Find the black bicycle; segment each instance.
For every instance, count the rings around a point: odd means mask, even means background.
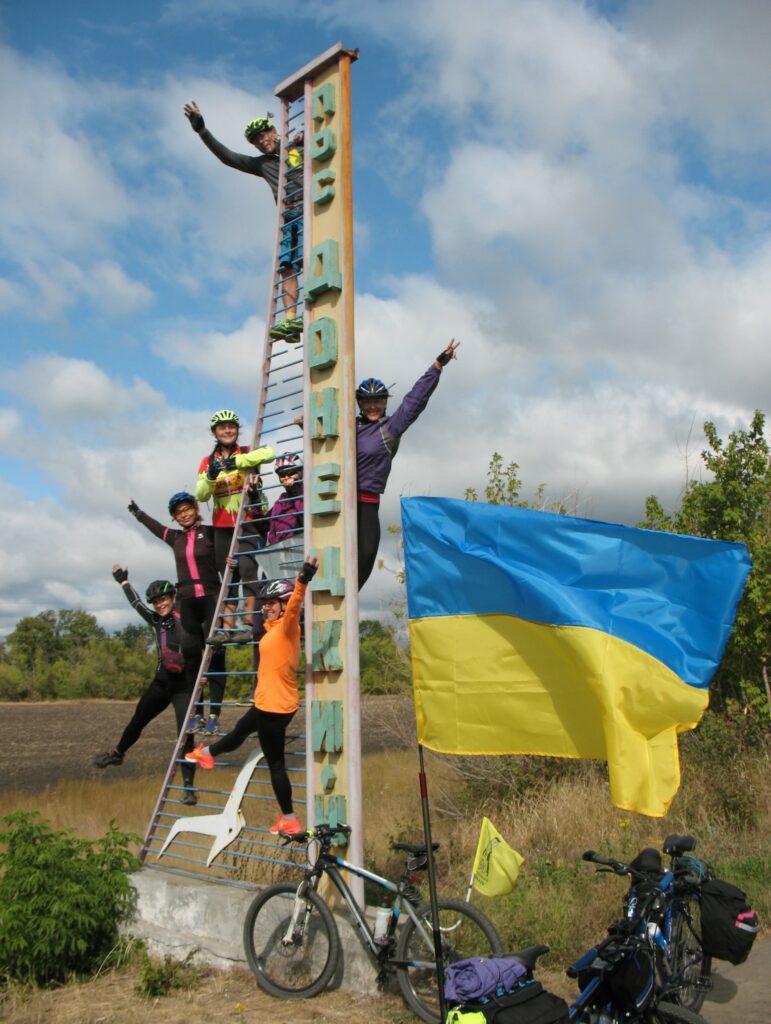
[[[613,873],[631,878],[630,888],[624,898],[625,920],[635,922],[638,934],[646,934],[655,948],[655,980],[657,988],[664,998],[693,1011],[700,1009],[711,986],[711,958],[703,953],[701,939],[700,896],[701,885],[709,876],[708,868],[700,859],[692,855],[696,842],[692,836],[669,835],[664,841],[663,850],[670,858],[670,868],[664,871],[660,853],[652,848],[641,851],[629,865],[588,851],[583,858]]]
[[[284,839],[308,846],[308,863],[301,883],[277,883],[260,892],[249,907],[243,929],[246,957],[260,987],[274,996],[289,998],[311,997],[321,992],[336,974],[340,960],[340,939],[334,916],[318,889],[320,879],[326,875],[342,898],[357,931],[378,972],[377,979],[381,988],[394,973],[404,1000],[419,1017],[430,1024],[439,1021],[439,1004],[431,906],[423,901],[415,884],[418,872],[425,869],[428,861],[426,844],[394,843],[392,848],[406,853],[404,872],[396,883],[329,852],[337,837],[351,835],[350,826],[323,824]],[[480,910],[461,900],[440,898],[438,904],[443,961],[448,963],[474,956],[500,955],[504,949],[495,927]],[[362,909],[342,875],[343,870],[379,887],[394,902],[371,929]]]

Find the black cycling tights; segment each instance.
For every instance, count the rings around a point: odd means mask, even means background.
[[[359,501],[357,507],[358,557],[358,588],[360,591],[373,571],[378,551],[380,539],[379,504]]]
[[[168,683],[156,675],[137,703],[133,716],[124,730],[116,748],[121,754],[125,754],[137,741],[146,726],[172,704],[176,716],[177,734],[181,733],[186,723],[186,715],[190,698],[190,692],[184,685],[180,686],[176,683]],[[182,773],[184,785],[189,788],[193,785],[194,766],[182,760]],[[190,735],[185,743],[184,752],[193,749],[193,739]]]
[[[273,789],[283,815],[290,817],[293,813],[291,786],[285,764],[284,748],[287,728],[295,713],[277,713],[262,711],[253,706],[239,720],[233,730],[219,740],[209,746],[210,753],[214,756],[230,752],[241,746],[248,736],[256,731],[270,774]]]

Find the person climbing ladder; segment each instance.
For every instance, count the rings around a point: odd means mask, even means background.
[[[281,243],[279,257],[279,272],[282,278],[282,316],[270,331],[271,337],[292,342],[299,342],[303,327],[303,317],[296,315],[299,293],[298,277],[302,267],[303,245],[303,133],[299,132],[289,140],[287,148],[288,171],[286,181]],[[218,141],[206,127],[202,114],[196,102],[192,101],[184,106],[184,113],[196,133],[209,150],[226,166],[263,178],[267,182],[277,202],[280,176],[281,147],[277,130],[271,120],[272,114],[252,120],[246,127],[244,133],[247,141],[259,151],[260,156],[235,153]]]

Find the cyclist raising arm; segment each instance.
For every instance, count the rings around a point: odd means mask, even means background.
[[[359,408],[359,415],[356,420],[357,440],[357,468],[358,586],[360,590],[373,570],[380,540],[379,506],[402,435],[424,410],[439,381],[442,368],[455,358],[459,342],[453,339],[437,357],[408,393],[393,414],[386,416],[386,406],[390,393],[382,381],[373,377],[364,379],[356,390],[355,395]]]
[[[241,746],[248,736],[256,731],[270,773],[272,786],[281,812],[279,819],[269,830],[273,835],[283,831],[294,835],[301,831],[301,825],[293,809],[291,785],[285,765],[285,747],[286,731],[299,706],[297,675],[300,653],[300,613],[307,586],[317,571],[317,558],[308,556],[294,584],[289,580],[277,580],[267,583],[263,589],[262,604],[265,633],[259,644],[260,658],[253,707],[244,714],[230,733],[208,747],[201,744],[185,756],[187,761],[198,763],[203,769],[212,769],[217,756],[234,750]]]

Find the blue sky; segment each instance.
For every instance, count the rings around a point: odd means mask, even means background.
[[[705,418],[733,430],[767,402],[771,358],[767,327],[771,303],[769,39],[771,7],[751,2],[632,0],[627,3],[580,3],[575,0],[392,0],[382,3],[234,0],[131,4],[128,14],[97,1],[0,3],[0,97],[7,151],[0,169],[0,463],[6,487],[1,536],[0,631],[46,607],[86,607],[110,629],[128,620],[108,571],[114,560],[127,561],[138,584],[171,570],[162,551],[124,513],[129,495],[160,517],[170,488],[189,487],[208,443],[207,418],[214,408],[234,406],[248,422],[255,409],[275,208],[265,183],[221,167],[193,134],[181,112],[185,100],[197,99],[211,131],[229,147],[244,151],[243,124],[274,106],[273,86],[337,40],[362,50],[353,72],[358,375],[375,373],[405,391],[452,335],[463,342],[428,410],[404,441],[392,475],[382,519],[396,523],[399,493],[461,496],[468,485],[480,485],[493,450],[519,463],[528,494],[543,480],[549,497],[572,501],[579,514],[633,523],[652,491],[674,505],[688,471],[697,473]],[[393,591],[388,573],[376,572],[362,595],[365,613],[379,613]]]

